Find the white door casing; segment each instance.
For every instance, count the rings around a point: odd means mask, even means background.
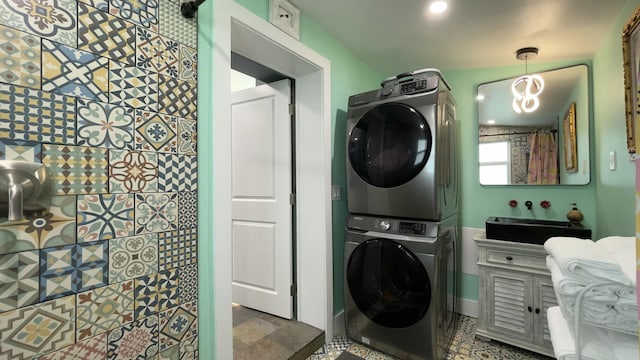
[[[290,95],[289,79],[231,93],[232,141],[232,299],[235,303],[288,319],[292,318],[292,297],[290,291],[292,280],[292,208],[289,201],[291,190],[291,131],[289,111]]]
[[[199,132],[199,178],[199,242],[198,247],[199,267],[199,327],[201,338],[210,340],[200,342],[201,357],[223,360],[233,359],[231,275],[231,170],[231,113],[229,88],[232,50],[296,80],[296,211],[297,243],[296,251],[297,309],[296,314],[297,320],[324,330],[327,343],[334,337],[331,207],[331,64],[329,60],[272,25],[233,0],[217,0],[213,3],[205,2],[198,15],[198,27],[199,70],[200,95],[208,94],[208,88],[214,96],[199,96],[198,128]],[[209,113],[202,104],[211,102]],[[211,168],[203,165],[211,162]]]

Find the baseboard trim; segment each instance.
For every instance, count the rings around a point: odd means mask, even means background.
[[[473,300],[470,300],[462,298],[458,298],[457,301],[458,309],[457,313],[467,316],[477,318],[478,316],[478,302]]]

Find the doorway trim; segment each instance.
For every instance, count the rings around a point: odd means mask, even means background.
[[[333,337],[333,296],[331,206],[330,194],[331,178],[331,144],[330,61],[232,0],[214,0],[212,6],[202,6],[199,16],[199,94],[212,95],[213,99],[200,97],[201,108],[212,110],[199,116],[199,243],[199,284],[200,358],[233,359],[231,292],[231,135],[230,84],[231,50],[296,80],[296,184],[297,250],[295,255],[297,259],[297,320],[324,330],[328,341]],[[203,9],[213,9],[203,14]]]

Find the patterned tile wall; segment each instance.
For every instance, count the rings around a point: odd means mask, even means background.
[[[197,196],[197,23],[180,15],[178,0],[0,0],[0,159],[43,163],[54,181],[54,196],[48,209],[25,214],[24,219],[7,223],[0,212],[0,359],[198,359]]]

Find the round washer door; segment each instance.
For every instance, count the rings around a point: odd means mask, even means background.
[[[431,297],[431,284],[426,270],[415,254],[401,244],[389,239],[372,239],[364,242],[356,247],[349,258],[346,270],[346,278],[351,297],[360,311],[377,324],[391,328],[402,328],[410,326],[421,320],[429,309]]]
[[[432,143],[432,134],[427,122],[421,114],[413,108],[407,105],[399,103],[385,103],[377,106],[367,112],[357,123],[352,130],[348,140],[348,158],[353,169],[364,181],[371,185],[384,188],[399,186],[411,180],[423,169],[430,155]]]

